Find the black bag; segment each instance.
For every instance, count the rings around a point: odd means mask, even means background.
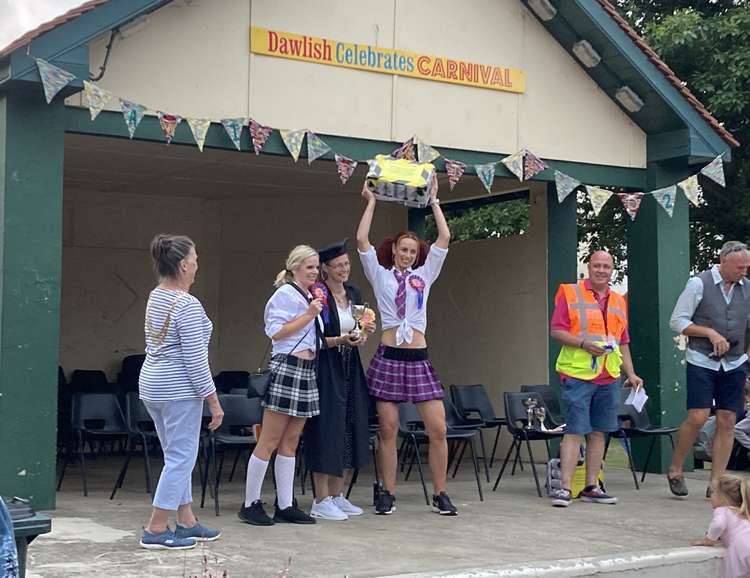
[[[260,369],[256,372],[249,374],[248,381],[247,394],[248,398],[257,397],[263,399],[271,381],[271,370],[267,368],[265,369]]]

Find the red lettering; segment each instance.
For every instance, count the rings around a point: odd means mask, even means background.
[[[420,74],[427,76],[430,75],[430,71],[429,66],[430,57],[426,56],[420,56],[417,60],[417,68]]]
[[[439,57],[434,63],[432,72],[432,76],[435,77],[445,78],[445,73],[442,61]]]
[[[333,60],[332,59],[332,48],[330,43],[326,40],[324,40],[323,45],[323,59],[329,61]]]
[[[505,84],[507,86],[512,86],[512,82],[510,78],[510,69],[506,68],[502,70],[504,70]]]
[[[446,72],[447,78],[457,80],[457,62],[449,59],[447,62],[447,70]]]
[[[484,84],[488,84],[490,80],[490,76],[492,71],[492,66],[479,65],[479,69],[481,76],[482,81]]]
[[[270,52],[276,52],[278,49],[278,35],[272,31],[268,31],[268,48]]]
[[[459,64],[459,79],[462,80],[474,81],[473,66],[471,63],[461,62]]]
[[[302,51],[303,45],[303,40],[299,39],[290,39],[291,51],[291,55],[300,55]]]
[[[491,81],[491,84],[499,86],[504,86],[503,80],[502,78],[501,71],[499,68],[495,67],[493,73]]]

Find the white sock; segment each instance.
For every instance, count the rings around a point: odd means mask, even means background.
[[[253,502],[260,499],[262,486],[269,462],[259,459],[255,455],[251,455],[248,463],[246,479],[245,507],[249,507]]]
[[[295,457],[289,457],[277,454],[275,461],[275,473],[277,489],[277,495],[278,507],[283,510],[293,505],[293,490],[295,471]]]

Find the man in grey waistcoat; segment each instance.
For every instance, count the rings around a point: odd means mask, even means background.
[[[722,246],[719,256],[720,263],[689,279],[675,306],[670,322],[671,329],[688,337],[686,354],[687,376],[687,402],[688,418],[680,425],[677,444],[667,476],[670,489],[675,496],[686,496],[688,491],[683,474],[684,461],[701,428],[708,418],[713,406],[716,410],[716,430],[713,441],[712,478],[717,479],[725,470],[733,445],[736,414],[743,408],[745,379],[748,373],[747,336],[750,313],[750,281],[746,277],[750,261],[750,254],[745,244],[737,241],[729,241]],[[710,497],[710,485],[706,495]]]

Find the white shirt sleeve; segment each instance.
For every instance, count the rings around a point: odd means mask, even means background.
[[[358,251],[365,275],[374,290],[377,290],[380,272],[385,270],[380,264],[378,260],[375,248],[371,245],[369,249],[364,252]]]
[[[441,270],[448,253],[448,249],[439,247],[433,243],[430,247],[429,253],[423,266],[419,268],[417,272],[423,274],[427,283],[433,283],[437,278]]]
[[[265,333],[271,339],[282,329],[283,325],[291,320],[289,312],[294,310],[294,305],[289,295],[284,291],[277,290],[271,297],[266,306],[264,318],[265,324]]]
[[[703,297],[703,281],[698,277],[692,277],[687,282],[685,288],[678,298],[670,319],[670,328],[675,332],[680,334],[689,326],[693,323],[692,318]]]

